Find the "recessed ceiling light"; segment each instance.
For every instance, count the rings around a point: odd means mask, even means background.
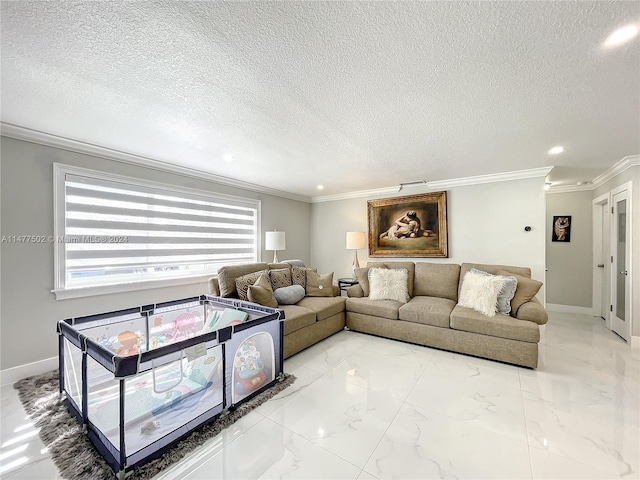
[[[226,154],[223,156],[223,160],[226,162],[232,162],[234,158],[233,157],[231,154]]]
[[[620,45],[627,42],[635,37],[638,33],[638,27],[635,25],[628,25],[623,27],[622,27],[615,31],[606,39],[604,43],[605,47],[610,47]]]
[[[317,185],[317,189],[319,190],[323,190],[324,188],[324,186],[322,184],[318,184],[320,185]]]
[[[556,155],[562,153],[564,150],[565,149],[561,146],[557,146],[553,147],[547,152],[552,155]]]

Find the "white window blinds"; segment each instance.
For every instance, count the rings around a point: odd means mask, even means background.
[[[259,201],[219,196],[204,192],[132,180],[116,180],[102,176],[96,171],[94,175],[71,173],[67,171],[64,175],[64,234],[58,237],[58,243],[64,246],[64,275],[62,288],[75,288],[212,274],[222,265],[257,261],[257,252]]]

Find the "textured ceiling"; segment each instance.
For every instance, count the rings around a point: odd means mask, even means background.
[[[1,118],[3,122],[307,196],[324,195],[379,188],[422,179],[436,181],[555,165],[549,179],[557,185],[591,180],[624,157],[640,153],[640,38],[617,49],[604,50],[601,43],[618,26],[640,22],[640,2],[577,1],[559,2],[175,2],[30,2],[1,2]],[[556,144],[564,145],[565,153],[551,158],[546,151]],[[226,154],[233,154],[233,162],[223,161]]]

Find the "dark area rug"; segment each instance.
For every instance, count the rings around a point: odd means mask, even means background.
[[[54,370],[45,374],[29,377],[15,383],[14,387],[18,392],[20,401],[38,429],[40,437],[51,453],[52,458],[64,479],[75,480],[98,480],[115,478],[115,474],[94,447],[87,435],[82,432],[82,428],[68,412],[63,403],[59,400],[58,383],[58,371]],[[247,402],[240,405],[234,410],[208,424],[197,429],[188,436],[158,458],[142,466],[126,478],[132,480],[142,480],[151,479],[172,464],[182,459],[191,451],[219,433],[243,416],[292,384],[296,377],[285,373],[285,379]]]

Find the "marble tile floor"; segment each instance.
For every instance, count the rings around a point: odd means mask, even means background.
[[[246,416],[178,464],[162,472],[155,480],[184,479],[237,479],[272,478],[307,479],[589,479],[640,478],[640,349],[632,348],[605,328],[603,320],[583,315],[550,312],[551,319],[541,334],[539,369],[532,370],[347,331],[343,331],[285,361],[285,369],[299,377],[294,385]],[[21,407],[11,386],[1,388],[0,477],[8,480],[61,478]]]

